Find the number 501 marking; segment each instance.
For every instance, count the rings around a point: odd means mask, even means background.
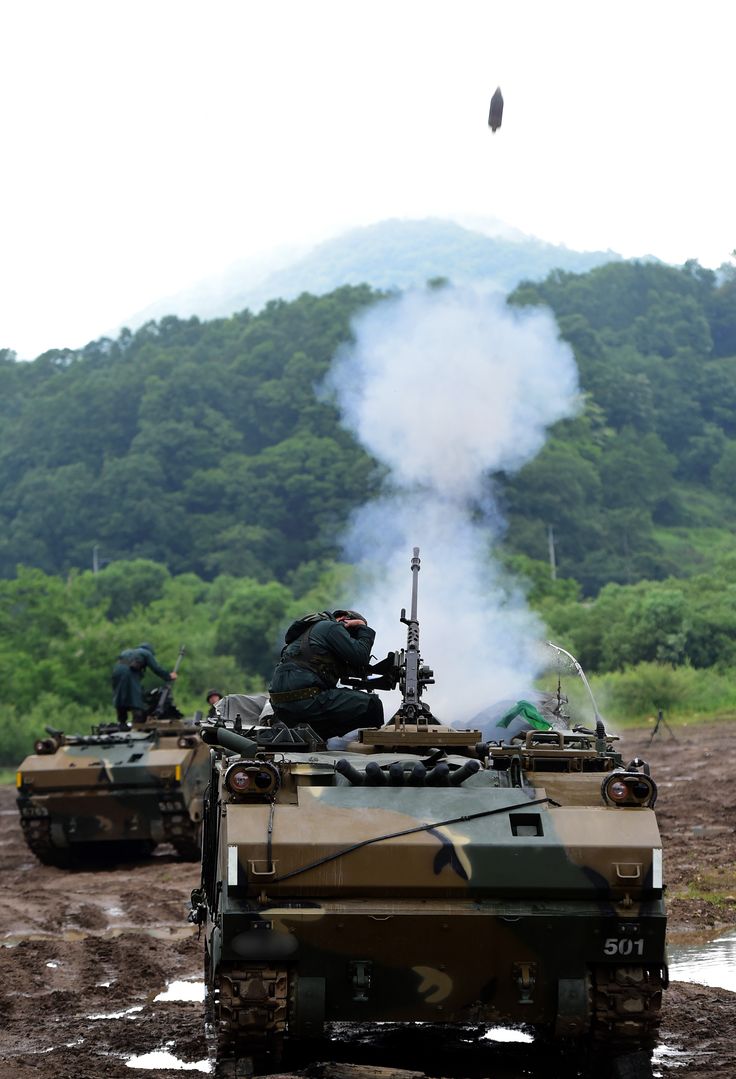
[[[644,943],[643,939],[632,940],[631,938],[607,938],[604,945],[604,953],[608,956],[643,956],[644,950]]]

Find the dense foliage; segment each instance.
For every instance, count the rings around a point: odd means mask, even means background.
[[[245,312],[231,319],[205,323],[168,318],[121,337],[92,343],[80,352],[50,352],[31,363],[18,363],[6,354],[0,358],[0,576],[11,576],[19,562],[56,573],[91,565],[95,545],[104,559],[151,558],[166,564],[173,572],[193,571],[210,578],[222,573],[283,580],[298,564],[336,555],[336,537],[349,511],[375,488],[374,464],[339,425],[334,408],[317,400],[315,390],[340,342],[348,339],[350,316],[377,295],[366,288],[345,288],[320,299],[306,296],[290,304],[273,302],[256,318]]]

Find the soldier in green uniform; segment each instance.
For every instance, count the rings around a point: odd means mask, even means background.
[[[207,713],[207,719],[217,717],[217,711],[216,707],[218,702],[223,699],[223,696],[218,689],[209,689],[206,694],[206,700],[209,706],[209,709]]]
[[[337,687],[337,682],[350,676],[363,676],[368,668],[375,632],[360,613],[350,610],[338,610],[306,616],[292,624],[286,634],[286,642],[268,690],[276,718],[289,726],[307,722],[323,739],[343,735],[359,727],[380,727],[383,723],[383,708],[381,700],[373,694],[354,689]]]
[[[143,643],[136,648],[124,650],[118,657],[112,672],[113,702],[115,706],[119,724],[127,726],[128,712],[132,712],[133,723],[143,722],[145,718],[145,708],[142,693],[142,677],[148,667],[165,682],[174,681],[177,677],[177,671],[167,671],[157,662],[152,645],[148,643]]]

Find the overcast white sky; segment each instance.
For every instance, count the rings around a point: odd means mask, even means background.
[[[579,249],[609,248],[628,256],[650,253],[677,263],[693,256],[711,267],[725,261],[736,244],[733,49],[736,7],[721,0],[538,2],[519,0],[299,0],[2,0],[0,9],[1,271],[0,344],[27,358],[49,347],[76,347],[115,327],[132,312],[238,260],[325,238],[350,227],[393,217],[498,218],[538,237]],[[503,128],[493,136],[487,126],[488,101],[498,83],[506,100]]]

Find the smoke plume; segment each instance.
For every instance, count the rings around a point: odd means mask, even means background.
[[[488,476],[493,470],[516,471],[540,451],[550,424],[576,411],[577,373],[571,349],[559,340],[553,318],[545,311],[508,308],[500,298],[453,288],[410,292],[372,307],[353,322],[354,343],[338,352],[327,382],[341,408],[343,423],[388,471],[382,496],[356,513],[345,541],[346,557],[360,569],[358,591],[350,604],[365,612],[377,635],[374,651],[378,657],[403,645],[405,629],[398,621],[401,606],[409,607],[411,591],[410,559],[414,545],[420,547],[419,612],[422,657],[435,671],[436,683],[424,697],[443,721],[463,722],[495,700],[527,693],[538,669],[542,627],[526,605],[522,592],[492,557],[504,526],[494,502]]]

